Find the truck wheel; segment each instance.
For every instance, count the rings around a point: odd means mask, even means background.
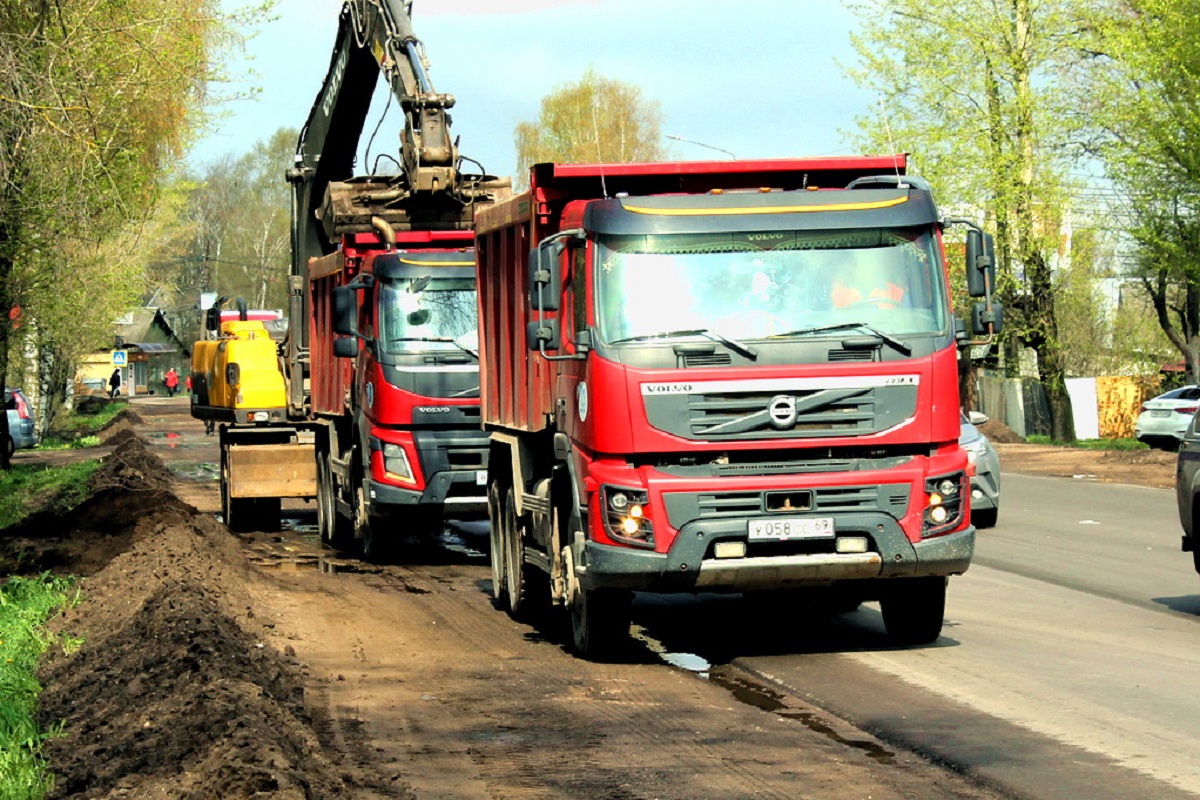
[[[504,508],[501,498],[501,488],[498,482],[492,481],[488,489],[488,508],[490,528],[489,537],[489,549],[492,577],[492,593],[495,605],[508,608],[507,569],[505,562],[505,553],[503,529],[504,521]]]
[[[504,522],[501,532],[506,589],[508,597],[508,613],[515,619],[526,621],[534,619],[548,604],[549,598],[548,577],[539,568],[525,561],[523,529],[517,519],[514,489],[510,487],[506,495],[504,510]]]
[[[628,642],[631,619],[632,594],[627,591],[608,589],[585,589],[581,587],[574,592],[570,610],[573,643],[576,653],[591,661],[609,661],[622,652]]]
[[[891,639],[898,645],[915,645],[933,643],[939,636],[943,625],[947,579],[943,577],[897,579],[890,587],[888,593],[879,600],[886,629]]]
[[[398,547],[398,531],[394,519],[390,517],[380,517],[369,515],[364,512],[362,543],[362,552],[364,560],[376,564],[382,564],[389,563],[395,560]]]
[[[606,589],[586,589],[580,585],[575,570],[571,547],[567,546],[563,551],[564,572],[567,583],[567,602],[571,625],[573,647],[577,654],[591,661],[604,661],[612,659],[622,651],[628,642],[631,614],[632,593],[624,590]]]
[[[317,501],[318,529],[322,546],[340,550],[350,549],[353,544],[350,522],[337,511],[333,481],[328,452],[321,452],[317,458]]]

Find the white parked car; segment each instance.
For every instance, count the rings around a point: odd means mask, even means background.
[[[1135,435],[1137,439],[1153,447],[1176,450],[1200,405],[1200,386],[1190,385],[1169,391],[1143,403],[1140,413],[1135,424]]]

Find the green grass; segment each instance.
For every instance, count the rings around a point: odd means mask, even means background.
[[[52,785],[52,778],[41,752],[46,740],[60,734],[58,730],[44,731],[39,729],[36,718],[41,687],[35,673],[39,658],[56,640],[45,628],[45,622],[62,608],[79,602],[71,579],[45,575],[34,579],[12,578],[0,585],[0,795],[7,800],[42,800]]]
[[[0,471],[0,530],[11,526],[30,514],[42,510],[68,510],[83,500],[87,492],[86,485],[88,480],[99,466],[99,460],[91,459],[80,462],[53,466],[38,465],[34,466],[16,465],[8,472]]]
[[[86,405],[87,411],[76,411],[67,413],[55,419],[52,432],[44,437],[36,449],[42,451],[52,451],[95,447],[101,444],[96,432],[109,423],[118,414],[127,407],[127,403],[106,401],[95,403],[90,402]]]
[[[85,435],[78,438],[66,438],[56,435],[44,437],[36,449],[40,451],[54,451],[72,449],[80,449],[99,446],[101,443],[99,437],[95,435]]]
[[[1083,439],[1070,443],[1054,440],[1047,436],[1041,435],[1031,435],[1025,438],[1027,443],[1036,444],[1072,447],[1091,450],[1142,450],[1151,449],[1145,444],[1132,437],[1108,439]]]

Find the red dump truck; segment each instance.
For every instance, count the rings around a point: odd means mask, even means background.
[[[515,617],[547,601],[568,607],[576,652],[602,658],[629,634],[632,592],[764,591],[785,602],[793,590],[824,591],[843,606],[878,599],[889,634],[901,643],[931,642],[941,633],[948,576],[964,573],[973,555],[966,454],[959,447],[958,360],[969,340],[968,325],[953,316],[942,234],[949,221],[940,216],[927,183],[905,175],[905,156],[595,165],[540,164],[532,168],[529,191],[476,214],[483,427],[490,433],[488,492],[494,593]],[[968,289],[977,298],[970,325],[978,336],[996,332],[1002,311],[992,300],[991,237],[967,221]]]

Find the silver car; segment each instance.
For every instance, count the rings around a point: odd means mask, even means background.
[[[1177,448],[1193,418],[1200,403],[1200,386],[1191,385],[1169,391],[1143,403],[1140,413],[1135,424],[1135,435],[1137,439],[1151,446],[1172,450]]]
[[[969,415],[963,414],[961,418],[960,446],[967,451],[968,459],[974,470],[971,480],[971,520],[976,528],[989,528],[995,526],[998,519],[1001,478],[999,456],[990,442],[976,426],[989,420],[988,416],[973,410]]]
[[[4,404],[8,420],[9,438],[3,445],[7,448],[9,456],[17,449],[31,448],[36,446],[39,440],[37,435],[32,405],[24,393],[19,389],[4,388]]]

